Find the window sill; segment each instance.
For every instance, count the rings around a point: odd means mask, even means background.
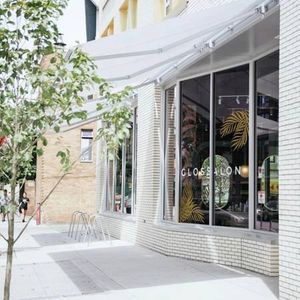
[[[102,212],[98,214],[105,217],[107,217],[117,219],[128,222],[135,223],[136,221],[136,220],[135,216],[130,214],[126,214],[115,212],[111,212],[105,211],[107,212]]]
[[[93,163],[93,160],[81,160],[80,163]]]
[[[187,224],[177,223],[179,224],[167,222],[163,221],[154,225],[154,226],[158,228],[163,230],[170,231],[190,233],[194,233],[206,235],[210,235],[223,237],[234,238],[238,238],[250,240],[267,244],[274,245],[278,245],[278,233],[268,232],[263,232],[256,230],[252,230],[240,228],[220,227],[204,225]]]

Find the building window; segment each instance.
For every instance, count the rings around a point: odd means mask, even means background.
[[[112,19],[108,26],[106,28],[103,32],[101,36],[102,37],[106,37],[114,34],[114,29],[115,31],[114,26],[115,26],[114,23],[114,19]]]
[[[125,173],[123,177],[124,193],[124,199],[123,212],[129,214],[130,214],[132,209],[133,203],[133,150],[134,152],[133,145],[133,127],[130,131],[130,135],[128,139],[126,141],[124,148],[124,161],[125,165],[124,170]]]
[[[200,77],[185,81],[181,83],[181,118],[180,122],[181,140],[181,163],[179,219],[180,222],[207,224],[209,223],[209,152],[210,148],[209,143],[210,119],[210,75]]]
[[[127,30],[128,16],[128,0],[126,0],[122,5],[119,10],[120,18],[120,29],[121,31],[125,31]]]
[[[164,16],[172,16],[172,17],[181,13],[187,6],[188,1],[186,0],[163,0],[164,4]]]
[[[257,172],[256,211],[256,220],[255,225],[257,229],[272,231],[278,232],[278,123],[279,111],[278,107],[279,99],[279,53],[276,52],[261,59],[256,62],[256,139],[257,151],[256,168]]]
[[[171,9],[172,0],[165,0],[165,15],[167,16],[169,13]]]
[[[107,165],[106,194],[106,209],[110,211],[128,214],[132,214],[134,209],[136,190],[136,157],[137,153],[136,144],[136,139],[137,127],[136,123],[137,117],[137,111],[135,108],[134,113],[134,119],[131,125],[129,137],[126,140],[124,144],[120,146],[116,155],[113,160],[108,159]]]
[[[135,29],[137,26],[138,10],[138,0],[130,0],[129,4],[130,8],[129,24],[129,28]]]
[[[93,130],[89,129],[84,129],[82,130],[81,131],[81,156],[80,160],[83,162],[91,162],[92,160],[92,152],[93,134]]]
[[[214,194],[213,196],[215,204],[215,225],[239,227],[248,227],[248,154],[249,112],[249,65],[243,66],[216,73],[214,78],[215,112],[215,116],[214,120],[215,126],[215,138],[214,143],[215,147],[214,172]]]
[[[107,157],[106,178],[106,210],[111,211],[112,211],[113,205],[113,201],[114,193],[113,189],[114,185],[114,166],[113,161],[108,158]]]
[[[174,121],[175,109],[174,92],[175,88],[167,89],[164,104],[165,114],[164,135],[165,139],[164,162],[164,192],[163,219],[173,221],[177,220],[182,223],[192,223],[244,228],[255,229],[278,232],[278,113],[279,91],[279,55],[278,51],[251,63],[253,77],[249,75],[250,65],[248,64],[218,72],[212,74],[182,81],[180,85],[180,95],[178,118],[178,122]],[[254,154],[254,163],[249,167],[249,152]],[[254,121],[253,129],[249,130],[249,120]],[[253,193],[254,197],[249,200],[249,188]],[[249,93],[250,82],[255,89]],[[249,186],[249,175],[252,179],[253,186]],[[249,94],[254,95],[253,99],[249,99]],[[174,143],[178,134],[178,143]],[[178,216],[174,215],[174,211],[178,211]],[[249,132],[254,133],[249,138]],[[250,104],[253,109],[249,111]],[[179,153],[178,158],[174,153]],[[178,165],[180,170],[175,170]]]
[[[136,107],[134,108],[133,121],[133,158],[132,160],[133,164],[133,168],[132,175],[133,173],[132,194],[133,204],[131,210],[132,210],[131,213],[134,213],[133,209],[136,210],[137,202],[136,192],[137,180],[137,152],[138,132],[138,108]]]
[[[132,191],[133,183],[133,142],[133,127],[131,127],[129,137],[121,147],[120,145],[117,155],[114,160],[115,170],[114,196],[113,211],[123,213],[131,214],[132,209],[133,205]]]
[[[122,210],[122,166],[123,146],[120,146],[114,161],[115,167],[115,174],[114,195],[114,206],[113,210],[117,212],[121,212]]]
[[[96,39],[97,18],[97,8],[93,2],[89,0],[85,0],[85,8],[86,28],[86,35],[87,41],[91,41]]]

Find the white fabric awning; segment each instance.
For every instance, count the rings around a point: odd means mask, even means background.
[[[82,50],[88,53],[95,61],[98,67],[99,75],[107,80],[117,89],[121,89],[126,86],[138,87],[144,85],[157,81],[164,80],[164,76],[191,59],[195,59],[204,54],[212,51],[219,46],[239,34],[253,24],[261,19],[266,12],[276,6],[279,1],[271,0],[266,1],[258,0],[237,0],[230,3],[219,6],[196,13],[167,19],[157,24],[121,33],[108,37],[89,42],[80,46]]]

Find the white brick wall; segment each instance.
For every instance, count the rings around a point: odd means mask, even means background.
[[[279,118],[279,162],[280,166],[279,177],[280,182],[279,195],[280,210],[279,217],[280,271],[280,299],[300,299],[300,163],[299,159],[300,155],[300,132],[299,128],[300,106],[300,3],[298,0],[281,0],[280,46],[280,96],[279,109],[280,113]]]

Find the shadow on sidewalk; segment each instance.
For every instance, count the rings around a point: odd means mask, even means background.
[[[265,293],[266,297],[257,299],[273,299],[278,293],[277,288],[277,279],[259,275],[251,272],[221,266],[213,264],[197,262],[165,256],[137,246],[119,246],[115,247],[107,247],[95,249],[51,253],[50,256],[60,267],[70,280],[75,284],[82,294],[90,294],[101,293],[107,291],[156,287],[163,287],[168,290],[169,286],[177,285],[181,286],[188,285],[214,285],[217,290],[219,286],[217,285],[227,283],[229,288],[239,290],[243,289],[247,292],[261,296]]]
[[[83,242],[81,237],[81,241],[79,241],[74,238],[69,237],[67,232],[61,232],[57,233],[53,233],[33,234],[31,235],[34,240],[42,247],[47,246],[51,246],[69,244],[76,244],[83,243],[87,244],[87,241]],[[101,239],[95,240],[97,239],[94,239],[90,241],[90,243],[97,242],[101,241]]]
[[[66,244],[70,244],[77,243],[79,242],[75,240],[68,237],[67,233],[45,233],[41,234],[33,234],[31,235],[34,239],[41,247],[48,246],[61,245]]]

